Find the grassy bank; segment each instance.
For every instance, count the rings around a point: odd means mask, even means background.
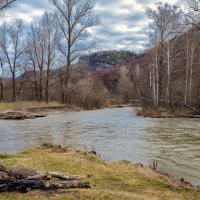
[[[95,155],[82,152],[77,152],[70,150],[68,150],[64,153],[56,151],[54,148],[36,148],[25,152],[11,155],[0,155],[0,162],[8,166],[20,166],[43,171],[55,171],[67,175],[76,175],[85,176],[88,181],[92,184],[93,188],[91,189],[72,190],[55,192],[50,192],[32,191],[27,194],[9,193],[0,194],[0,200],[40,200],[53,199],[66,200],[70,199],[97,200],[102,200],[106,199],[115,200],[121,199],[122,200],[156,200],[154,199],[163,200],[195,200],[200,199],[200,191],[192,189],[179,188],[166,176],[161,175],[155,172],[148,167],[142,167],[139,165],[134,165],[126,161],[111,163],[103,161]]]

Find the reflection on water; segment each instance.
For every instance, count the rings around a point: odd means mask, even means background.
[[[122,108],[118,109],[108,109],[92,111],[79,112],[61,113],[53,114],[45,118],[32,120],[16,121],[4,121],[0,120],[0,153],[21,151],[34,146],[38,146],[45,142],[50,142],[63,145],[70,145],[78,149],[94,149],[99,152],[104,159],[109,160],[119,160],[124,159],[136,162],[141,162],[148,164],[157,161],[160,169],[166,171],[175,176],[182,177],[196,184],[200,184],[200,119],[150,119],[136,116],[134,108]]]

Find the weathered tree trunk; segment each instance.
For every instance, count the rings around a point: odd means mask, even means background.
[[[189,67],[189,38],[188,33],[187,31],[186,46],[186,72],[185,83],[185,87],[184,102],[185,106],[186,105],[188,100],[187,95],[188,97],[188,81]]]
[[[194,46],[191,47],[191,51],[190,66],[190,71],[189,86],[189,105],[191,106],[192,92],[192,85],[193,75],[193,71],[194,57]]]
[[[2,59],[0,59],[1,72],[0,83],[0,101],[3,102],[4,98],[3,90],[4,86],[3,81],[4,73],[4,69]]]
[[[158,44],[157,43],[155,49],[156,47],[155,59],[155,91],[156,103],[156,107],[160,106],[159,105],[159,74],[158,59]]]
[[[0,179],[0,192],[11,192],[15,191],[24,192],[28,192],[29,190],[42,189],[40,190],[59,189],[63,189],[82,188],[91,188],[91,186],[89,182],[83,181],[58,181],[46,182],[39,180],[22,180],[6,178],[7,179]]]
[[[4,98],[3,89],[4,88],[3,81],[3,77],[0,77],[0,102],[3,102]]]
[[[39,101],[41,102],[43,99],[43,69],[40,69],[40,73],[39,86]]]
[[[8,179],[0,179],[0,192],[11,192],[15,191],[24,192],[28,192],[29,189],[42,189],[42,190],[46,189],[45,183],[41,181],[29,180],[21,180],[6,178]]]
[[[16,100],[16,84],[15,73],[16,72],[12,73],[12,101],[15,102]]]
[[[169,108],[170,96],[170,43],[168,40],[167,45],[167,82],[166,95],[166,99],[167,105]]]
[[[47,69],[47,73],[46,82],[46,86],[45,95],[46,103],[50,102],[49,101],[49,69]]]
[[[58,181],[56,182],[50,182],[45,185],[45,188],[48,189],[63,189],[78,188],[91,188],[91,186],[89,182],[81,181]]]
[[[63,74],[62,73],[63,71],[60,67],[59,74],[60,81],[61,95],[61,100],[64,105],[65,102],[65,94],[64,85]]]

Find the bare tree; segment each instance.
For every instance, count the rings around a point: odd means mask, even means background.
[[[198,31],[193,27],[185,33],[184,37],[186,42],[185,47],[186,51],[185,55],[186,59],[186,68],[185,87],[184,100],[185,105],[187,105],[191,106],[192,100],[192,94],[194,90],[193,84],[195,76],[194,78],[195,73],[196,75],[200,71],[199,66],[199,57],[200,53],[199,44],[200,41],[199,40]]]
[[[46,46],[47,44],[46,51],[45,61],[46,69],[46,81],[45,86],[46,84],[45,93],[45,97],[47,104],[49,101],[49,92],[50,80],[52,73],[51,74],[53,67],[55,70],[57,63],[55,62],[58,57],[58,47],[61,37],[61,35],[56,22],[56,18],[55,14],[49,13],[46,12],[43,17],[42,20],[42,24],[46,31],[45,31],[47,43],[46,41]]]
[[[36,99],[38,102],[39,100],[39,89],[38,84],[39,86],[38,73],[37,60],[36,60],[34,52],[35,52],[33,46],[33,44],[31,40],[28,40],[27,43],[27,48],[26,53],[27,59],[29,62],[28,61],[27,65],[29,69],[28,71],[30,71],[29,75],[27,77],[27,83],[30,83],[31,85],[32,91],[35,91],[33,92],[32,93],[34,97],[34,101]],[[33,84],[33,88],[32,86]]]
[[[192,85],[193,73],[197,72],[196,66],[200,65],[199,64],[199,60],[198,58],[200,54],[198,45],[198,39],[197,41],[198,36],[193,34],[195,28],[199,29],[200,21],[200,0],[188,0],[188,5],[186,8],[187,12],[186,15],[187,21],[190,26],[190,30],[187,31],[186,36],[186,74],[185,93],[185,104],[191,105],[192,93]]]
[[[199,25],[200,23],[200,0],[187,0],[188,4],[187,8],[187,12],[186,16],[188,20],[188,21],[190,24]]]
[[[5,10],[6,10],[11,7],[13,3],[17,1],[18,0],[0,0],[0,12],[1,14],[5,12]]]
[[[13,3],[17,1],[15,0],[0,0],[0,16],[4,15],[5,11],[12,6]],[[3,101],[4,97],[3,92],[3,84],[4,68],[2,58],[0,58],[1,73],[0,82],[0,101]]]
[[[28,39],[29,41],[29,47],[27,53],[31,63],[33,72],[34,72],[34,83],[36,94],[37,96],[38,92],[38,85],[39,87],[39,101],[43,101],[43,95],[45,89],[45,99],[48,104],[49,98],[49,92],[51,73],[52,69],[56,67],[56,64],[55,59],[59,57],[57,52],[60,39],[61,38],[59,28],[56,22],[56,18],[55,14],[51,13],[45,12],[41,20],[37,21],[34,22],[31,27],[31,35],[32,37]],[[39,82],[38,79],[38,75],[37,71],[39,71]]]
[[[95,5],[95,0],[50,0],[56,8],[58,12],[57,13],[57,17],[59,25],[63,35],[63,39],[61,43],[59,48],[61,53],[66,59],[66,65],[63,72],[65,74],[63,83],[64,81],[63,89],[61,90],[66,91],[67,89],[70,76],[71,65],[82,53],[87,51],[91,49],[95,44],[93,40],[89,40],[89,36],[88,29],[93,27],[99,24],[99,21],[93,12]],[[63,102],[66,101],[66,94],[62,94]]]
[[[5,23],[1,26],[0,41],[0,47],[2,51],[5,62],[9,67],[12,78],[12,100],[15,101],[16,101],[16,76],[18,68],[20,65],[20,60],[22,56],[25,52],[25,47],[23,41],[23,29],[24,27],[22,21],[18,20],[12,25],[10,25],[10,26]]]
[[[46,42],[45,28],[41,25],[41,22],[38,22],[36,21],[32,24],[31,29],[31,39],[30,43],[29,48],[32,47],[32,51],[31,49],[32,54],[32,58],[34,61],[34,67],[37,67],[39,70],[39,101],[42,101],[43,99],[43,82],[44,76],[45,60]]]

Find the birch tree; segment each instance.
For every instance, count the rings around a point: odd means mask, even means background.
[[[156,91],[157,106],[159,106],[159,99],[163,99],[162,97],[164,93],[165,88],[165,99],[168,105],[170,101],[170,79],[172,71],[172,63],[175,59],[174,57],[178,54],[173,49],[173,44],[177,37],[182,33],[184,29],[183,22],[183,13],[178,7],[169,5],[169,4],[158,3],[156,10],[147,7],[146,14],[150,21],[149,27],[150,29],[150,36],[154,38],[152,39],[156,45],[153,47],[156,48],[155,53],[155,63],[157,71],[156,82],[157,82]],[[165,77],[167,77],[167,84],[165,84]]]
[[[185,37],[186,45],[185,43],[186,54],[185,52],[186,60],[186,66],[185,75],[186,73],[185,82],[185,87],[184,100],[184,104],[187,105],[191,106],[192,100],[192,93],[196,91],[193,91],[194,87],[193,86],[194,78],[194,74],[198,74],[200,71],[199,66],[200,62],[199,57],[200,53],[199,44],[200,44],[199,37],[198,33],[195,28],[192,28],[185,33]]]
[[[151,73],[150,74],[150,85],[152,92],[152,96],[154,104],[154,107],[157,108],[159,104],[159,78],[158,61],[158,45],[159,44],[155,43],[155,47],[152,49],[151,54],[151,59],[149,69]]]
[[[194,37],[196,36],[190,33],[193,33],[193,28],[195,28],[199,29],[200,27],[200,0],[188,0],[188,5],[186,8],[187,11],[186,16],[188,24],[189,24],[190,30],[187,31],[186,36],[186,75],[185,92],[185,96],[184,96],[186,106],[187,104],[189,105],[191,104],[192,92],[192,85],[193,73],[198,70],[196,70],[194,69],[196,64],[198,67],[198,58],[200,54],[197,40],[198,36]]]

